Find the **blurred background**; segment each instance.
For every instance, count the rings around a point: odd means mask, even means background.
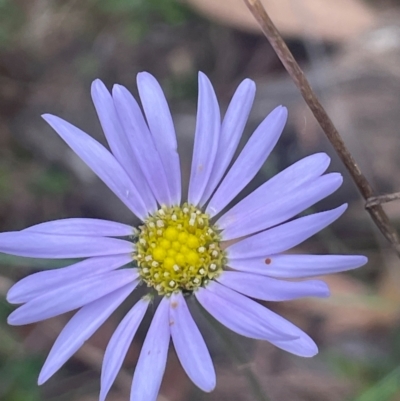
[[[257,82],[257,96],[244,137],[248,137],[260,121],[278,104],[289,107],[289,121],[279,144],[250,188],[254,188],[278,171],[304,156],[319,151],[326,151],[332,158],[331,171],[339,170],[345,174],[345,183],[338,192],[312,210],[323,210],[349,201],[350,208],[342,219],[301,246],[299,252],[326,253],[362,253],[369,257],[370,263],[358,271],[326,277],[333,295],[328,300],[308,299],[267,305],[307,331],[320,346],[320,354],[311,360],[294,357],[268,344],[239,337],[210,324],[200,315],[200,327],[210,347],[217,368],[217,388],[212,394],[203,394],[185,377],[172,348],[159,399],[165,401],[207,400],[276,401],[400,401],[400,263],[371,221],[356,190],[276,56],[240,0],[0,0],[0,231],[15,230],[43,221],[68,217],[98,217],[136,224],[129,212],[39,117],[43,113],[57,114],[105,143],[90,97],[90,83],[100,77],[110,89],[113,83],[124,84],[136,95],[136,72],[147,70],[158,78],[167,95],[177,129],[185,180],[188,176],[195,121],[198,70],[205,72],[214,84],[223,111],[226,107],[238,83],[247,76]],[[318,93],[349,148],[378,193],[400,191],[400,1],[381,0],[265,0],[264,4]],[[70,316],[63,316],[38,324],[14,328],[7,326],[6,319],[12,308],[4,299],[8,288],[17,280],[35,271],[67,265],[68,261],[47,262],[0,255],[0,401],[93,401],[98,399],[99,375],[104,348],[129,303],[116,312],[64,367],[41,388],[36,385],[38,374],[55,338]],[[146,329],[147,321],[136,337],[108,400],[128,400],[132,374]],[[395,225],[400,220],[400,201],[384,206]]]

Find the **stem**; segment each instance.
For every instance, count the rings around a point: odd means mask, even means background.
[[[372,207],[376,205],[381,205],[381,204],[390,202],[396,200],[400,199],[400,192],[395,192],[397,193],[388,194],[377,196],[371,197],[368,199],[365,207],[368,208]]]
[[[371,185],[361,171],[327,113],[309,83],[303,72],[261,3],[260,0],[244,0],[247,6],[259,24],[263,32],[290,76],[300,91],[303,97],[331,144],[349,172],[353,180],[361,194],[366,201],[375,195]],[[398,234],[391,225],[388,217],[379,203],[368,207],[367,211],[376,225],[380,230],[387,240],[391,243],[397,254],[400,258],[400,242]]]

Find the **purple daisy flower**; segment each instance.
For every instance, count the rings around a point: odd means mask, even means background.
[[[166,364],[170,336],[183,368],[194,383],[204,391],[212,391],[216,383],[214,367],[206,345],[186,304],[185,297],[193,295],[206,311],[228,328],[244,336],[268,341],[280,348],[299,356],[310,357],[317,353],[317,347],[310,337],[291,323],[253,300],[282,301],[312,296],[325,297],[330,294],[327,285],[321,280],[291,280],[352,269],[367,263],[365,256],[283,254],[335,221],[345,211],[346,205],[327,211],[293,219],[298,214],[335,191],[343,182],[339,173],[324,174],[331,159],[321,152],[305,158],[273,177],[222,215],[223,210],[255,176],[279,139],[287,118],[287,109],[280,105],[261,122],[229,170],[254,99],[256,84],[247,78],[240,84],[221,123],[219,107],[212,85],[205,75],[200,72],[197,122],[188,196],[185,202],[181,203],[181,181],[180,164],[173,121],[163,92],[154,77],[147,73],[139,73],[137,82],[144,113],[126,88],[115,84],[111,95],[101,81],[97,80],[92,84],[92,98],[111,152],[78,128],[55,116],[42,116],[75,152],[143,223],[137,228],[116,222],[94,219],[65,219],[39,224],[21,231],[0,233],[0,251],[17,256],[44,258],[86,258],[66,268],[36,273],[23,279],[11,288],[7,298],[10,303],[23,304],[8,317],[9,324],[20,325],[41,321],[75,309],[79,309],[60,333],[40,373],[39,385],[49,379],[102,324],[139,284],[148,285],[148,294],[135,304],[116,329],[106,349],[102,368],[100,400],[105,399],[122,364],[130,344],[154,296],[162,297],[156,310],[142,348],[133,378],[131,400],[156,401]]]

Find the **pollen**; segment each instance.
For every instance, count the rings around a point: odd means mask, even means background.
[[[210,217],[192,205],[185,204],[181,207],[163,207],[146,219],[138,234],[136,258],[141,277],[148,287],[152,287],[161,295],[168,295],[176,291],[190,292],[202,286],[219,275],[226,260],[225,254],[220,247],[220,235],[217,229],[210,224]]]

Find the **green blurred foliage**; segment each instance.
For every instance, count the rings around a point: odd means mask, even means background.
[[[0,0],[0,48],[9,48],[11,47],[18,32],[20,28],[24,22],[24,15],[22,11],[16,2],[12,0]]]
[[[353,401],[395,401],[399,399],[400,393],[400,366],[398,366],[380,380],[374,384]]]
[[[31,177],[31,188],[33,193],[41,194],[54,195],[62,195],[66,193],[71,189],[70,176],[66,172],[59,170],[55,168],[49,167],[49,168],[36,174]]]
[[[387,349],[391,351],[389,354],[385,352],[379,354],[372,346],[369,354],[358,355],[352,355],[351,353],[335,352],[329,352],[325,353],[326,362],[337,375],[358,384],[359,389],[358,394],[349,401],[397,401],[400,396],[400,327],[394,329],[385,345]]]
[[[43,362],[42,358],[25,355],[24,354],[23,359],[14,358],[10,358],[0,365],[0,399],[8,401],[40,401],[41,399],[39,388],[37,385],[37,376]]]
[[[12,193],[12,185],[11,174],[10,170],[8,166],[2,165],[0,165],[0,201],[5,202],[9,200]]]
[[[172,25],[179,24],[185,22],[191,14],[187,8],[173,0],[116,0],[112,1],[106,0],[91,0],[95,9],[109,18],[118,18],[118,24],[125,38],[134,43],[151,30],[155,23],[164,23]]]
[[[183,22],[186,18],[188,13],[187,9],[173,0],[116,0],[112,1],[104,0],[91,0],[98,8],[104,12],[113,14],[119,16],[124,15],[128,18],[133,16],[137,19],[141,18],[145,20],[149,18],[152,15],[156,15],[160,20],[169,24],[174,24]]]
[[[163,84],[164,91],[168,93],[170,100],[179,100],[186,99],[195,100],[197,97],[197,86],[198,84],[197,79],[197,75],[188,74],[187,76],[179,76],[179,80],[178,78],[172,76],[164,81]]]
[[[9,401],[41,401],[39,389],[37,385],[37,376],[43,361],[42,356],[25,354],[21,343],[21,339],[15,334],[15,330],[3,323],[0,327],[0,400]],[[0,304],[0,322],[6,322],[7,316],[14,309],[3,300]]]

